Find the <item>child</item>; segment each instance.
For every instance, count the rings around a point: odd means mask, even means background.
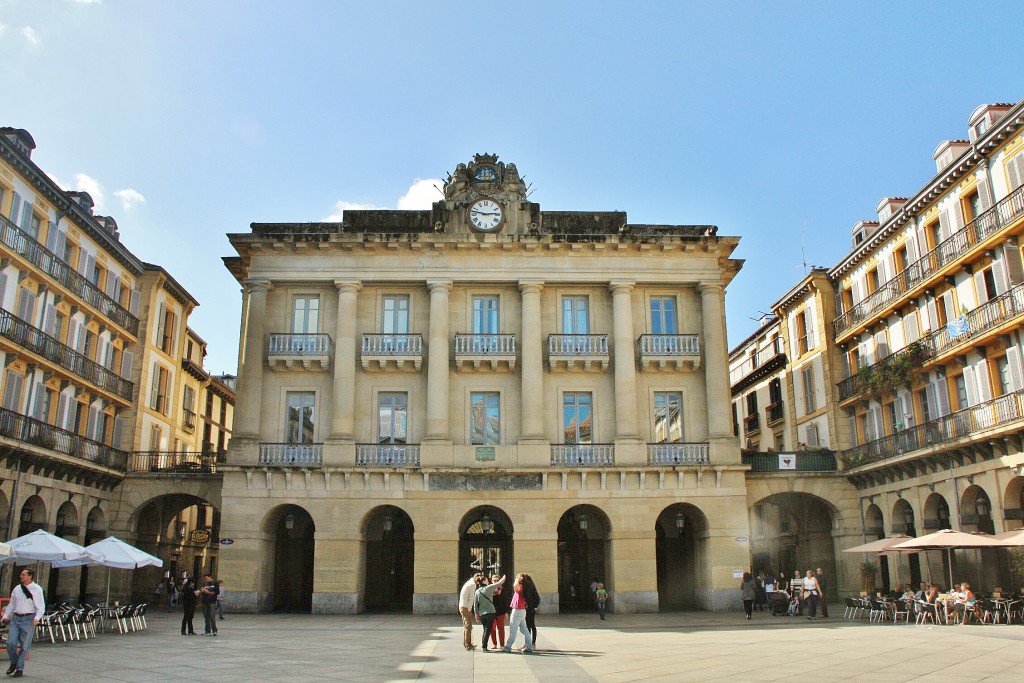
[[[603,583],[598,582],[595,594],[595,598],[601,620],[605,620],[605,608],[608,595]]]

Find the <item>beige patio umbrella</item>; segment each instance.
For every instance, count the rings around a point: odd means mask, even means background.
[[[1017,529],[994,535],[993,538],[1004,541],[1010,542],[1015,546],[1024,546],[1024,527],[1022,527]]]
[[[914,549],[896,549],[895,546],[905,541],[912,539],[913,537],[903,534],[893,534],[892,536],[867,543],[847,549],[842,552],[851,553],[857,552],[868,553],[876,553],[881,556],[888,556],[917,553],[922,551]],[[900,569],[899,562],[895,562],[895,567],[897,584],[901,584]]]
[[[981,549],[986,548],[1012,547],[1016,544],[986,534],[968,533],[946,529],[923,536],[904,541],[891,547],[890,550],[910,549],[925,550],[946,550],[947,554],[949,570],[949,586],[953,586],[952,569],[952,549],[959,548]]]

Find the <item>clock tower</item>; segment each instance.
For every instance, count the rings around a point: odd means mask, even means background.
[[[458,164],[454,172],[448,176],[444,186],[444,200],[433,204],[433,216],[440,218],[435,225],[435,231],[453,234],[473,234],[481,237],[491,234],[509,234],[522,235],[537,231],[540,213],[539,205],[526,201],[527,188],[514,163],[504,164],[493,154],[475,154],[472,162]]]

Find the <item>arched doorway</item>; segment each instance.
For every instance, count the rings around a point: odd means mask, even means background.
[[[301,507],[289,504],[276,507],[268,517],[267,526],[274,540],[273,607],[275,611],[286,612],[310,613],[312,608],[312,598],[314,586],[315,524],[309,513]]]
[[[1000,577],[1002,573],[1001,560],[1001,553],[994,549],[966,550],[953,551],[959,560],[963,560],[962,574],[954,577],[954,581],[965,580],[973,582],[976,589],[982,586],[1001,586]],[[961,522],[961,531],[994,534],[993,506],[987,492],[978,484],[972,484],[963,491],[960,502]]]
[[[825,590],[830,600],[838,599],[835,552],[832,534],[833,528],[838,528],[837,511],[831,503],[815,495],[801,492],[787,492],[770,495],[754,504],[752,511],[755,519],[751,520],[752,534],[751,551],[755,557],[767,558],[771,572],[783,572],[790,579],[821,567],[826,575]]]
[[[183,494],[169,494],[154,498],[138,508],[131,521],[129,529],[135,529],[135,546],[164,560],[163,568],[150,567],[134,570],[132,578],[133,600],[151,600],[156,584],[165,576],[174,576],[179,582],[184,573],[199,578],[206,572],[216,577],[220,532],[220,515],[218,510],[206,500],[195,496]]]
[[[865,541],[881,539],[885,537],[884,520],[880,507],[871,502],[864,511],[864,527]],[[862,589],[873,593],[878,589],[888,591],[890,586],[889,565],[888,557],[879,556],[878,561],[880,572],[880,585],[873,580],[867,581],[870,577],[866,577],[862,568]]]
[[[80,601],[81,595],[77,590],[79,586],[75,578],[81,573],[81,568],[58,569],[51,567],[47,583],[47,590],[46,595],[50,596],[49,600],[54,604]],[[66,501],[57,510],[55,529],[55,535],[71,542],[78,543],[80,534],[78,510],[71,501]]]
[[[376,508],[369,513],[364,525],[365,571],[365,590],[364,605],[366,611],[392,611],[411,612],[414,589],[414,526],[408,514],[398,507],[387,505]]]
[[[22,536],[37,530],[47,528],[47,512],[45,504],[40,496],[36,495],[32,495],[26,500],[21,509],[19,520],[19,527],[18,536]]]
[[[86,519],[85,545],[90,545],[107,537],[107,526],[106,515],[99,506],[94,506],[89,512]],[[82,566],[79,584],[80,602],[94,602],[99,600],[101,595],[105,597],[105,591],[101,593],[103,584],[96,583],[94,578],[94,585],[90,586],[91,569],[87,566]],[[102,572],[92,574],[96,576],[101,576]]]
[[[951,528],[951,520],[950,507],[944,496],[933,491],[925,500],[924,511],[924,530],[928,533]],[[929,579],[945,589],[949,589],[947,578],[950,574],[950,554],[943,552],[925,552],[923,560],[926,564],[927,572]],[[956,556],[952,554],[953,564],[952,570],[956,571]]]
[[[459,531],[460,535],[457,573],[458,583],[456,590],[476,572],[511,576],[514,569],[513,546],[513,535],[514,531],[511,521],[503,511],[492,506],[480,506],[469,510],[460,522]]]
[[[678,503],[665,508],[656,519],[656,564],[659,606],[659,611],[673,611],[701,607],[700,591],[708,589],[709,577],[707,562],[708,524],[704,513],[698,508],[690,504]]]
[[[894,505],[892,516],[892,534],[902,534],[912,537],[916,537],[915,515],[912,507],[906,499],[899,498]],[[906,554],[906,573],[900,572],[897,583],[908,583],[916,591],[922,579],[920,558],[918,553]],[[903,557],[896,556],[895,561],[902,564]]]
[[[611,594],[615,595],[607,572],[609,545],[610,523],[603,511],[591,505],[578,505],[566,511],[560,518],[557,528],[559,612],[586,611],[594,609],[594,601],[590,586],[596,580],[605,584]]]

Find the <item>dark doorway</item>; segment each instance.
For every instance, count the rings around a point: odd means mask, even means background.
[[[311,612],[313,587],[315,536],[315,529],[313,521],[308,512],[298,506],[288,505],[279,509],[275,526],[273,602],[275,611],[306,613]]]
[[[664,509],[656,521],[656,548],[657,580],[660,611],[675,611],[698,608],[697,592],[703,582],[704,548],[707,525],[702,512],[692,505],[677,504]]]
[[[558,526],[558,566],[559,612],[588,611],[595,608],[591,587],[595,579],[603,584],[612,592],[606,568],[608,522],[604,514],[596,507],[585,505],[572,508],[561,516]]]
[[[489,576],[496,574],[508,576],[510,581],[513,577],[513,528],[510,520],[501,509],[488,506],[481,506],[472,510],[463,518],[460,528],[458,583],[456,590],[478,571]]]
[[[384,506],[373,511],[368,520],[365,532],[365,611],[411,612],[414,589],[414,530],[411,518],[402,509],[392,506]]]

